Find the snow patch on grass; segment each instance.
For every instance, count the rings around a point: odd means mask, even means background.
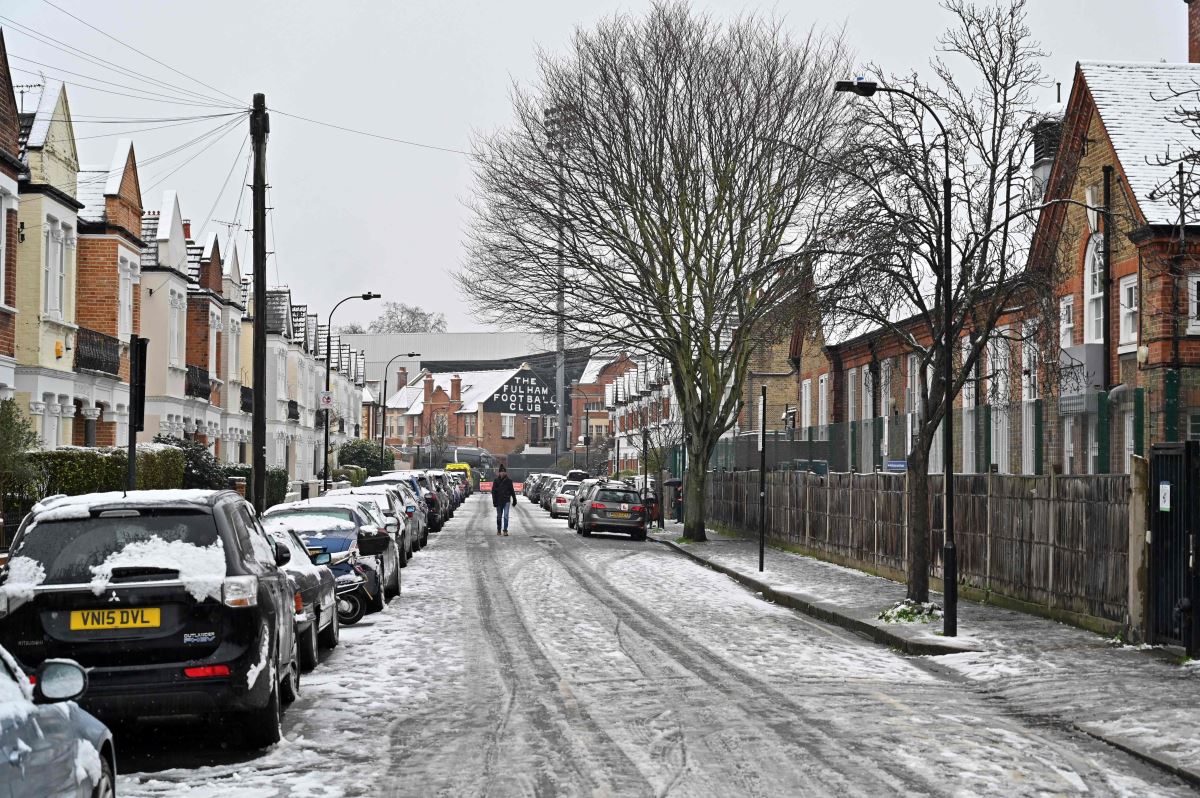
[[[880,612],[877,619],[887,623],[929,623],[935,621],[940,621],[943,617],[943,612],[940,606],[931,602],[921,603],[915,602],[910,599],[905,599],[895,603],[890,607]]]

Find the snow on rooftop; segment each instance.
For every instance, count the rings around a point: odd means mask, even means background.
[[[104,220],[106,207],[105,196],[109,172],[107,168],[95,166],[81,167],[77,175],[76,199],[85,206],[78,211],[79,218],[87,221],[100,222]]]
[[[1149,224],[1177,224],[1179,209],[1171,202],[1169,190],[1156,195],[1154,190],[1170,181],[1176,170],[1175,165],[1159,165],[1158,160],[1167,156],[1169,150],[1173,155],[1196,150],[1197,142],[1189,129],[1171,118],[1180,107],[1195,111],[1200,110],[1200,102],[1194,94],[1170,100],[1174,91],[1200,87],[1200,64],[1184,63],[1150,63],[1081,61],[1079,65],[1134,196]]]

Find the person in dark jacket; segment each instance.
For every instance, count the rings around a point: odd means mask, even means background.
[[[508,536],[510,506],[515,504],[517,500],[514,485],[508,475],[504,465],[500,465],[497,476],[493,483],[491,493],[493,505],[496,509],[496,515],[497,535]]]

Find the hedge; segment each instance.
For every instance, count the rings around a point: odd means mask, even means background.
[[[335,469],[331,472],[335,481],[344,479],[350,483],[352,487],[360,487],[365,484],[368,474],[368,469],[357,466],[348,465]]]
[[[127,472],[127,455],[125,449],[67,448],[29,453],[30,461],[45,475],[45,495],[61,494],[76,495],[86,493],[123,490],[126,486]],[[182,487],[184,480],[185,457],[181,449],[165,446],[139,446],[137,452],[137,489],[170,489]]]

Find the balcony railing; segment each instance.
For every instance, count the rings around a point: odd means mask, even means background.
[[[246,386],[241,386],[240,408],[243,413],[253,413],[253,403],[254,399],[253,394],[253,389]]]
[[[119,339],[88,329],[81,327],[76,331],[75,344],[74,369],[77,372],[85,370],[106,373],[114,376],[119,374],[120,364],[120,343]]]
[[[186,374],[185,387],[185,395],[207,400],[210,398],[212,385],[207,369],[192,365],[188,365]]]
[[[300,410],[297,400],[288,400],[287,417],[289,421],[300,421]]]

